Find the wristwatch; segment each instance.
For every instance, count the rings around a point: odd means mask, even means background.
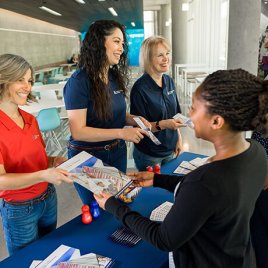
[[[156,129],[160,131],[161,130],[162,130],[159,124],[159,121],[156,121],[155,128],[156,126]]]

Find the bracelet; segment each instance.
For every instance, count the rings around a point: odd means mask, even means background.
[[[156,121],[155,128],[156,126],[156,129],[160,131],[161,130],[162,130],[159,124],[159,121]]]

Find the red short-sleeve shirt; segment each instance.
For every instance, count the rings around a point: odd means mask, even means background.
[[[25,124],[23,130],[9,117],[2,111],[0,109],[0,164],[4,165],[4,167],[7,173],[29,173],[49,168],[48,167],[48,158],[45,151],[45,145],[35,117],[28,113],[20,109],[19,109]],[[31,199],[38,196],[47,189],[48,183],[43,182],[18,190],[4,190],[0,191],[0,197],[5,199],[7,201],[18,201]]]

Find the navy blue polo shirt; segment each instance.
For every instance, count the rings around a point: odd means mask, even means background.
[[[177,97],[174,83],[171,77],[164,74],[162,78],[162,88],[158,86],[151,76],[145,73],[135,82],[131,91],[130,100],[130,110],[131,114],[142,116],[151,122],[153,122],[172,118],[176,114],[181,111]],[[156,145],[147,137],[141,140],[139,144],[135,144],[138,150],[148,155],[156,157],[165,157],[172,153],[175,149],[178,138],[178,134],[177,130],[167,129],[153,133],[161,141],[161,145]]]
[[[92,88],[91,82],[84,69],[78,69],[69,79],[64,88],[64,98],[66,110],[87,109],[86,126],[97,128],[110,129],[118,128],[122,128],[125,126],[126,118],[126,106],[125,97],[122,92],[118,90],[117,84],[113,76],[109,72],[109,82],[108,87],[110,92],[112,105],[112,117],[110,120],[102,121],[96,118],[95,110],[94,112],[93,108],[93,104],[91,96],[91,92]],[[72,144],[80,146],[102,146],[110,143],[113,141],[93,142],[88,142],[73,140],[71,135],[70,140]]]

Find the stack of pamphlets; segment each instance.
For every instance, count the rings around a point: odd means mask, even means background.
[[[165,218],[168,213],[173,205],[173,203],[166,201],[160,205],[152,211],[150,216],[150,220],[155,221],[162,222]]]
[[[86,254],[81,256],[79,249],[73,248],[65,245],[61,245],[54,251],[43,261],[33,261],[30,268],[106,268],[111,267],[114,262],[114,260],[108,257],[106,257],[93,253]]]
[[[108,257],[104,257],[104,256],[92,253],[88,254],[87,254],[75,259],[65,262],[60,262],[57,266],[57,268],[105,268],[112,267],[113,263],[114,265],[114,260]]]
[[[190,161],[182,161],[178,167],[177,167],[173,173],[178,174],[187,174],[192,171],[196,169],[198,167],[206,163],[209,157],[203,158],[198,157]]]

